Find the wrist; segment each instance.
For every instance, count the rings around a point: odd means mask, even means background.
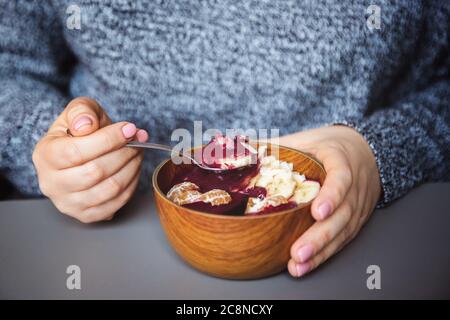
[[[378,168],[376,156],[370,144],[359,131],[352,127],[344,125],[335,125],[334,127],[340,131],[346,142],[346,148],[350,157],[354,159],[358,159],[360,169],[365,171],[368,176],[370,194],[373,195],[373,199],[374,205],[378,202],[382,194],[381,182],[379,168]]]

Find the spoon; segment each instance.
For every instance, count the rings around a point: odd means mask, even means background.
[[[179,152],[180,156],[190,159],[195,165],[202,169],[213,172],[218,174],[235,170],[240,170],[250,165],[224,169],[206,166],[198,161],[190,155]],[[172,147],[167,145],[145,142],[147,143],[132,141],[126,144],[127,147],[140,148],[159,150],[167,151],[171,153],[173,152]],[[247,144],[244,144],[245,147],[253,152],[253,148]],[[69,128],[65,130],[69,136],[74,137],[71,133]]]
[[[153,143],[147,143],[149,142],[144,143],[140,142],[132,141],[126,144],[127,147],[142,148],[153,149],[167,151],[171,153],[173,152],[173,150],[171,146]],[[199,168],[210,171],[216,173],[222,173],[226,171],[227,172],[237,169],[242,169],[242,167],[233,168],[225,169],[206,166],[202,163],[199,162],[190,155],[180,152],[179,151],[179,155],[183,157],[187,158],[192,161],[192,163],[199,167]]]
[[[147,143],[132,141],[126,144],[127,147],[140,148],[168,151],[168,152],[172,153],[172,147],[167,145],[145,142]],[[202,169],[213,172],[218,174],[238,169],[241,169],[246,166],[241,167],[231,168],[225,169],[206,166],[198,161],[190,155],[179,152],[180,156],[190,159],[195,165]],[[69,136],[74,137],[71,133],[69,128],[67,127],[66,132]]]

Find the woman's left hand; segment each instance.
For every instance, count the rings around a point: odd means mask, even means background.
[[[327,173],[326,178],[318,195],[311,205],[312,214],[316,222],[291,246],[291,258],[288,264],[288,270],[292,276],[299,277],[318,267],[322,263],[336,253],[355,237],[372,212],[380,196],[380,178],[374,155],[366,140],[354,129],[344,126],[331,126],[306,131],[280,137],[280,145],[291,147],[309,153],[322,163]]]

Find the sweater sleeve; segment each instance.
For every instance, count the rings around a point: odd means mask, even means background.
[[[431,181],[450,181],[450,118],[449,95],[450,81],[444,79],[431,85],[423,90],[409,95],[389,108],[380,110],[367,117],[359,119],[349,119],[340,123],[352,127],[361,133],[369,144],[373,151],[376,159],[380,175],[383,193],[377,207],[384,206],[407,193],[411,189],[421,183]]]
[[[65,89],[68,83],[68,73],[69,67],[73,62],[73,57],[65,44],[62,32],[62,28],[52,7],[48,1],[6,1],[0,11],[0,134],[0,176],[10,182],[19,194],[25,196],[36,196],[40,194],[31,158],[32,152],[36,143],[47,130],[68,101],[68,97]]]
[[[405,89],[393,99],[388,99],[386,107],[358,119],[345,119],[344,123],[354,128],[362,134],[371,147],[375,156],[379,170],[382,188],[382,195],[378,203],[378,207],[382,207],[405,194],[414,187],[425,182],[450,181],[450,81],[449,77],[450,71],[449,38],[448,20],[450,16],[450,9],[447,3],[431,0],[423,10],[422,32],[417,50],[408,59],[411,71],[405,79],[393,85],[404,85]],[[389,88],[385,88],[384,94],[389,96]]]

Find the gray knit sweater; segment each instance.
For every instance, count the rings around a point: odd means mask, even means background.
[[[173,128],[193,129],[193,120],[203,120],[203,128],[278,128],[284,134],[334,123],[343,123],[353,127],[363,134],[375,153],[384,191],[380,204],[386,204],[406,193],[417,184],[427,181],[449,180],[450,171],[449,40],[449,1],[385,0],[361,1],[330,1],[223,0],[219,1],[181,0],[164,1],[126,0],[64,0],[18,1],[0,0],[0,175],[9,182],[24,196],[40,196],[31,156],[34,146],[71,98],[82,95],[94,97],[105,108],[113,120],[130,120],[149,130],[152,140],[168,143]],[[148,152],[140,187],[148,188],[152,168],[164,155]],[[366,9],[372,3],[382,8],[380,30],[368,28]],[[81,18],[81,30],[67,28],[67,19],[72,16],[65,11],[71,3],[79,6]]]

